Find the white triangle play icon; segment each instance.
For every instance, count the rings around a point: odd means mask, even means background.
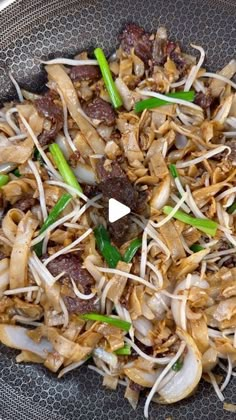
[[[120,219],[130,213],[131,211],[129,207],[123,204],[115,199],[111,198],[109,201],[108,214],[109,222],[112,223]]]

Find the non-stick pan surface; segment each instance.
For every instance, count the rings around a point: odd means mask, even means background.
[[[17,0],[0,14],[0,100],[12,99],[16,95],[7,75],[10,69],[21,85],[34,91],[40,90],[46,77],[39,63],[40,57],[45,59],[60,56],[71,56],[77,52],[99,46],[104,47],[107,53],[111,52],[117,44],[117,35],[126,22],[135,22],[143,26],[148,30],[154,30],[161,24],[166,26],[172,38],[178,40],[187,48],[191,42],[202,45],[207,51],[207,68],[217,70],[235,56],[236,34],[236,0],[221,1],[217,0],[104,0]],[[135,413],[123,397],[124,389],[120,386],[118,391],[104,390],[100,376],[84,367],[70,373],[60,380],[54,375],[39,365],[15,364],[15,351],[1,346],[0,351],[0,420],[77,420],[110,419],[114,420],[143,419],[143,399]],[[236,415],[223,410],[222,405],[215,395],[210,385],[202,383],[194,396],[177,404],[169,406],[151,405],[150,419],[165,419],[170,417],[174,420],[233,419]],[[236,403],[236,379],[231,381],[225,392],[226,401]]]

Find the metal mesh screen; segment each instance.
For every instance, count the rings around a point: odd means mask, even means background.
[[[0,101],[14,98],[15,93],[7,75],[10,69],[21,85],[34,91],[40,90],[46,77],[39,63],[40,57],[45,59],[60,56],[70,56],[84,49],[90,49],[95,46],[102,46],[108,53],[114,49],[118,33],[126,22],[136,22],[150,30],[156,28],[161,24],[166,26],[173,39],[178,39],[188,50],[190,42],[202,45],[207,50],[207,66],[214,70],[224,65],[235,55],[236,35],[236,1],[204,0],[129,0],[125,1],[67,0],[19,0],[0,13]],[[123,396],[125,390],[121,387],[115,392],[102,388],[102,380],[98,375],[84,367],[70,373],[60,380],[41,366],[37,365],[16,365],[15,360],[16,351],[0,346],[0,417],[4,420],[39,420],[120,419],[143,419],[143,399],[135,413]],[[181,419],[202,420],[231,419],[236,418],[234,414],[224,411],[221,404],[208,384],[202,383],[194,396],[180,403],[170,406],[159,406],[152,404],[150,412],[150,419],[166,419],[169,415],[174,420]],[[236,380],[231,382],[225,393],[227,402],[235,402]]]

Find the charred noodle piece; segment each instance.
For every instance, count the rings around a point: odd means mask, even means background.
[[[138,102],[135,105],[135,112],[139,113],[146,109],[150,109],[159,107],[161,106],[170,104],[170,103],[167,98],[171,98],[184,100],[189,102],[193,102],[195,98],[195,92],[193,91],[189,91],[187,92],[177,92],[166,94],[166,101],[161,99],[155,98],[146,99]]]
[[[210,235],[211,236],[215,236],[217,230],[218,224],[214,221],[207,219],[203,219],[195,218],[183,212],[178,210],[173,216],[175,218],[198,229],[203,232]],[[169,215],[173,209],[173,207],[169,206],[165,206],[163,209],[164,214]]]
[[[109,66],[109,65],[103,51],[101,48],[96,48],[94,52],[96,58],[99,64],[100,68],[103,78],[104,82],[110,97],[114,108],[118,108],[123,105],[122,104],[122,100],[114,82],[111,73]]]
[[[142,240],[139,238],[135,238],[130,244],[126,250],[126,251],[123,257],[123,261],[127,262],[125,263],[130,263],[138,250],[142,245]]]
[[[64,181],[69,185],[75,188],[80,192],[82,192],[82,189],[75,176],[72,170],[68,164],[59,146],[55,143],[51,145],[50,145],[49,149],[52,155],[58,169]]]
[[[103,225],[99,225],[94,229],[94,233],[96,241],[97,246],[102,255],[110,268],[115,268],[118,262],[118,261],[122,260],[122,257],[116,247],[111,244],[110,239],[108,233],[104,227]]]
[[[9,182],[10,179],[8,175],[2,174],[0,176],[0,187],[4,186],[5,185]]]
[[[112,316],[107,316],[95,313],[89,313],[81,316],[79,317],[85,320],[90,320],[97,321],[109,324],[128,332],[131,326],[131,323],[127,322],[120,319],[111,317]]]
[[[63,194],[57,202],[54,207],[49,214],[47,218],[43,224],[39,232],[39,235],[43,232],[51,225],[55,222],[61,213],[66,207],[70,201],[71,201],[72,197],[70,194],[66,193],[67,194]],[[34,248],[35,251],[38,257],[42,255],[42,246],[43,242],[39,242]]]

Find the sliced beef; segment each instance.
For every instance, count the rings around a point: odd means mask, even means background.
[[[8,257],[1,251],[0,252],[0,261],[6,258]]]
[[[24,212],[26,212],[32,208],[37,202],[37,200],[31,196],[27,195],[26,195],[14,203],[14,208],[16,208]]]
[[[99,97],[97,97],[92,100],[88,102],[83,105],[83,109],[84,111],[90,118],[99,120],[103,122],[108,126],[111,126],[115,124],[116,119],[116,115],[114,109],[113,109],[111,104],[105,101]]]
[[[130,218],[128,214],[127,216],[123,217],[115,222],[113,223],[108,223],[109,233],[111,238],[116,245],[120,246],[126,241],[128,232],[129,230]]]
[[[49,263],[47,267],[53,276],[56,276],[63,272],[65,272],[64,276],[60,280],[62,284],[66,284],[67,287],[71,287],[70,295],[63,295],[63,299],[67,308],[70,313],[76,313],[80,314],[93,311],[97,309],[95,303],[97,297],[87,300],[83,300],[77,297],[74,293],[72,288],[70,279],[72,278],[75,282],[77,286],[82,293],[87,294],[91,293],[91,288],[95,282],[87,270],[82,267],[82,261],[78,253],[70,253],[68,254],[59,256],[59,257]]]
[[[225,144],[231,148],[231,152],[229,156],[228,157],[228,158],[232,163],[235,167],[236,165],[236,139],[233,139],[229,141]]]
[[[138,384],[131,380],[129,385],[130,389],[136,392],[139,392],[144,390],[145,388],[142,386]]]
[[[138,195],[138,191],[134,187],[129,180],[124,177],[115,177],[108,180],[109,181],[104,181],[100,183],[98,187],[104,196],[108,198],[113,198],[121,202],[125,205],[131,208],[132,212],[137,210]]]
[[[97,164],[96,168],[98,176],[100,180],[100,181],[104,182],[112,178],[121,177],[127,179],[127,178],[118,162],[117,161],[113,161],[109,167],[108,166],[104,166],[105,161],[104,159],[100,159]]]
[[[79,254],[75,252],[76,253],[71,253],[59,256],[48,264],[47,267],[53,276],[56,276],[65,271],[65,273],[61,280],[62,281],[69,278],[74,280],[77,286],[80,285],[82,290],[81,291],[82,293],[87,294],[91,292],[91,288],[94,283],[94,280],[86,269],[82,268],[82,261]]]
[[[172,41],[168,41],[166,49],[167,53],[167,57],[169,57],[175,64],[180,73],[182,74],[185,70],[187,66],[185,61],[182,55],[181,50],[178,44]]]
[[[211,158],[217,161],[221,161],[224,159],[230,160],[229,161],[233,164],[231,165],[236,166],[236,140],[234,139],[228,141],[224,144],[231,148],[231,152],[228,156],[228,151],[227,149],[220,153]]]
[[[55,103],[55,99],[50,91],[42,97],[36,100],[35,103],[37,109],[40,115],[50,120],[52,125],[51,130],[44,130],[39,137],[40,146],[44,146],[54,141],[54,140],[58,133],[63,127],[63,112],[62,107]]]
[[[206,93],[200,92],[199,91],[196,95],[194,102],[196,104],[200,106],[201,108],[206,109],[210,107],[213,101],[213,97],[211,96],[209,92],[205,94]]]
[[[73,81],[95,81],[101,78],[101,74],[100,70],[98,66],[88,65],[83,65],[81,66],[74,66],[70,71],[70,76]]]
[[[82,314],[96,311],[97,313],[97,308],[95,304],[96,298],[95,296],[94,298],[87,300],[82,300],[77,297],[63,296],[63,299],[69,313],[71,313]]]
[[[99,161],[97,165],[97,171],[100,182],[97,186],[99,190],[103,195],[106,201],[105,205],[107,206],[109,198],[113,198],[127,206],[134,212],[141,212],[145,206],[146,198],[146,194],[140,193],[130,181],[118,163],[114,161],[107,167],[104,160]],[[120,245],[127,240],[127,234],[129,230],[130,222],[130,216],[128,215],[112,223],[108,223],[109,232],[113,241],[118,245]]]
[[[224,262],[223,266],[228,268],[230,269],[236,267],[236,255],[232,255],[231,257]]]
[[[150,34],[145,32],[144,29],[135,24],[128,24],[125,28],[123,32],[120,34],[119,39],[122,48],[126,53],[130,53],[133,47],[136,55],[148,66],[148,62],[152,57],[152,53],[153,43],[150,39]]]

